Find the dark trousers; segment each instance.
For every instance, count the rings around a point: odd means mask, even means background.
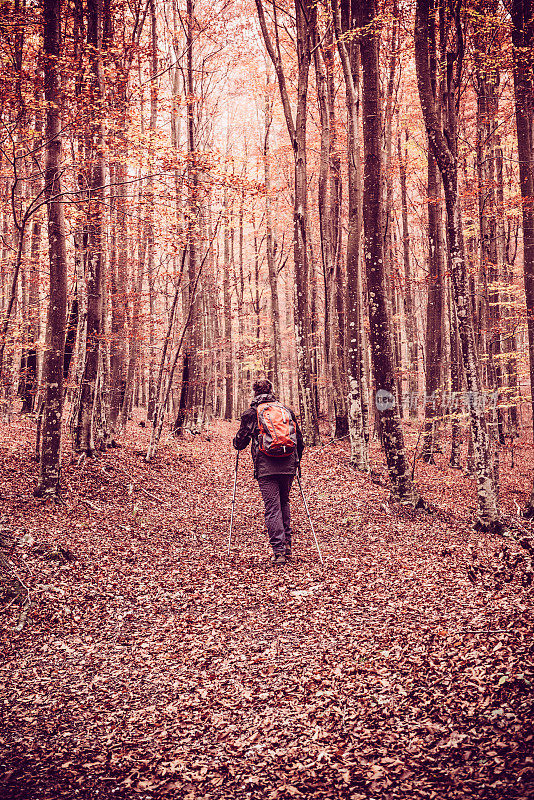
[[[258,481],[265,508],[265,519],[271,547],[275,555],[280,554],[285,554],[286,550],[291,548],[290,510],[289,496],[294,475],[273,475],[266,477],[261,477]]]

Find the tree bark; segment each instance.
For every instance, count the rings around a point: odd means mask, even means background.
[[[534,72],[532,58],[534,47],[534,0],[511,0],[514,90],[520,184],[522,201],[523,245],[523,262],[529,348],[529,362],[533,426],[534,436]]]
[[[225,216],[224,218],[223,239],[223,296],[224,318],[225,356],[225,410],[224,419],[233,420],[233,369],[232,336],[232,308],[230,288],[231,261],[230,252],[230,208],[228,198],[228,191],[225,187],[223,203]]]
[[[188,414],[192,414],[196,385],[197,362],[194,345],[196,322],[193,311],[190,307],[194,301],[192,290],[197,269],[197,247],[199,204],[199,174],[197,154],[195,123],[195,110],[196,106],[194,64],[195,23],[194,18],[195,0],[187,0],[186,41],[187,133],[187,179],[188,191],[187,204],[188,212],[187,229],[188,269],[189,283],[186,313],[192,316],[192,327],[187,330],[184,345],[184,352],[180,406],[174,429],[175,435],[181,435],[187,420]]]
[[[360,43],[363,82],[362,95],[364,156],[363,214],[364,232],[364,252],[369,300],[369,313],[371,348],[376,387],[376,407],[379,415],[387,464],[393,492],[403,501],[413,502],[413,492],[409,464],[406,457],[403,433],[399,418],[391,332],[387,311],[386,277],[384,273],[381,203],[381,127],[382,117],[380,103],[379,68],[379,32],[377,26],[375,1],[359,0],[358,5],[359,24],[362,29]]]
[[[64,210],[61,198],[61,152],[62,146],[60,109],[62,105],[60,64],[61,48],[61,11],[60,0],[44,0],[43,8],[44,22],[44,92],[47,105],[45,141],[45,196],[47,200],[50,274],[50,294],[47,319],[47,342],[43,374],[44,390],[44,404],[41,437],[39,479],[34,495],[58,494],[60,482],[61,452],[61,435],[63,400],[63,356],[64,352],[67,284],[67,272]]]
[[[410,234],[408,220],[407,179],[406,181],[407,165],[407,157],[406,146],[403,152],[401,141],[401,133],[399,126],[397,142],[401,196],[404,279],[404,307],[406,323],[406,332],[408,343],[409,367],[409,376],[408,383],[410,416],[417,417],[418,380],[419,370],[417,327],[415,317],[415,310],[413,280],[410,256]],[[408,130],[406,130],[405,141],[407,144],[409,136]]]
[[[318,421],[311,380],[309,292],[309,270],[306,226],[307,208],[306,128],[308,82],[311,59],[311,39],[316,19],[317,7],[311,0],[304,0],[295,3],[296,37],[296,46],[298,66],[298,81],[296,111],[294,118],[281,59],[278,37],[278,28],[275,9],[275,49],[268,30],[261,0],[255,0],[263,37],[277,76],[284,114],[294,156],[294,202],[293,225],[293,247],[295,271],[295,326],[299,387],[299,401],[304,439],[308,447],[317,444],[319,437]]]
[[[501,317],[501,294],[499,290],[502,270],[502,261],[499,257],[496,194],[496,140],[498,121],[498,91],[500,80],[498,61],[499,41],[495,31],[497,7],[497,0],[479,0],[476,6],[474,50],[477,103],[477,130],[476,155],[478,208],[480,239],[480,268],[481,284],[479,291],[481,314],[483,309],[485,324],[480,321],[479,328],[486,331],[486,350],[478,355],[486,360],[486,387],[498,401],[496,410],[493,403],[489,419],[489,429],[491,433],[491,444],[495,448],[504,443],[504,414],[501,405],[501,389],[503,384]]]
[[[314,57],[321,135],[320,165],[318,179],[318,203],[321,256],[325,288],[325,349],[328,372],[332,382],[335,424],[333,435],[335,439],[346,436],[348,429],[346,395],[344,390],[342,362],[343,316],[339,314],[338,300],[343,297],[343,289],[337,257],[338,203],[335,194],[339,191],[333,174],[338,168],[332,164],[333,111],[328,84],[329,76],[326,71],[326,54],[324,60],[321,49],[319,33],[316,29],[314,36]]]
[[[90,83],[91,119],[88,123],[90,127],[91,157],[92,163],[88,194],[86,282],[87,286],[87,331],[85,367],[80,390],[80,402],[75,437],[75,449],[91,457],[94,451],[93,421],[100,350],[100,337],[102,325],[102,286],[104,255],[104,238],[103,234],[104,214],[105,149],[103,117],[104,83],[102,64],[102,15],[101,0],[89,0],[87,36],[91,72]]]
[[[116,258],[111,278],[112,282],[111,301],[111,326],[110,403],[109,422],[111,437],[118,436],[123,425],[121,410],[126,392],[127,368],[127,291],[128,249],[127,217],[128,197],[126,182],[126,170],[127,148],[125,141],[125,120],[126,108],[122,106],[118,139],[119,159],[115,161],[114,173],[117,184],[115,195]]]
[[[436,105],[431,86],[429,70],[429,0],[417,0],[415,31],[415,53],[418,88],[428,138],[442,176],[447,214],[448,243],[450,250],[452,286],[457,318],[467,390],[471,400],[469,408],[477,483],[478,511],[478,525],[484,529],[500,527],[496,493],[492,478],[488,437],[483,406],[473,325],[467,269],[464,254],[459,195],[456,147],[456,126],[455,107],[462,65],[463,37],[459,9],[455,6],[452,22],[455,34],[453,48],[448,54],[447,87],[447,137],[444,132],[436,112]]]
[[[147,418],[150,422],[153,418],[156,399],[155,340],[155,317],[156,313],[155,296],[155,243],[154,220],[155,210],[154,179],[150,176],[147,181],[147,197],[148,207],[146,232],[147,244],[147,273],[149,297],[149,317],[148,321],[149,333],[148,393]],[[151,38],[151,62],[149,137],[149,163],[148,167],[149,175],[153,173],[154,154],[156,135],[156,128],[158,96],[157,73],[158,69],[157,58],[157,26],[155,0],[150,0]]]
[[[508,249],[506,245],[506,234],[504,198],[503,164],[504,158],[500,138],[496,133],[496,147],[495,151],[496,167],[496,199],[497,221],[497,238],[499,253],[499,260],[503,267],[503,282],[505,286],[503,301],[503,342],[505,354],[506,388],[503,398],[507,412],[510,435],[514,438],[519,436],[519,422],[518,401],[519,393],[517,369],[517,362],[516,313],[513,309],[514,283],[513,271],[508,261]]]
[[[281,351],[280,316],[278,289],[278,275],[275,261],[271,193],[270,133],[272,122],[272,101],[269,89],[269,71],[267,68],[266,74],[264,146],[263,150],[264,166],[265,200],[266,250],[271,301],[273,339],[273,360],[272,381],[275,393],[277,397],[280,389]]]
[[[348,190],[348,227],[346,251],[347,286],[346,315],[346,353],[348,384],[348,419],[351,450],[350,461],[352,467],[365,472],[369,471],[368,435],[366,436],[363,408],[362,361],[363,357],[362,322],[362,288],[360,260],[360,253],[362,190],[358,108],[359,76],[359,46],[357,41],[353,42],[354,67],[351,60],[345,39],[342,35],[342,24],[338,1],[334,0],[332,8],[336,40],[343,70],[348,123],[347,130]]]

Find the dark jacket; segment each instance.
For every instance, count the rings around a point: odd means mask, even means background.
[[[294,412],[289,409],[296,427],[297,443],[297,451],[287,456],[279,457],[268,456],[259,450],[259,430],[257,416],[257,406],[262,403],[275,401],[277,399],[271,394],[262,394],[254,397],[248,410],[242,415],[240,427],[233,441],[234,448],[240,451],[246,448],[252,440],[251,453],[254,465],[254,477],[258,479],[264,477],[283,474],[295,475],[301,458],[304,447],[303,437]]]

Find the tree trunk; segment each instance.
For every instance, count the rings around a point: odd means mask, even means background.
[[[496,167],[496,198],[497,238],[500,262],[503,266],[503,281],[505,287],[503,302],[503,335],[505,355],[505,366],[507,386],[503,398],[508,415],[510,435],[514,438],[519,436],[519,419],[517,402],[519,394],[517,367],[516,313],[513,309],[514,282],[513,271],[508,261],[508,250],[506,243],[503,168],[503,153],[499,136],[496,133],[496,147],[495,151]]]
[[[428,283],[425,346],[425,431],[422,452],[422,458],[425,462],[435,464],[434,455],[438,447],[438,424],[441,413],[439,402],[439,391],[441,383],[443,348],[444,277],[442,231],[441,194],[441,182],[437,164],[429,141],[428,143],[427,164],[427,186],[428,244]],[[435,102],[438,95],[437,76],[437,48],[434,10],[429,19],[429,59],[430,81],[432,96]],[[438,115],[441,108],[436,104]]]
[[[119,160],[115,162],[114,174],[117,185],[115,190],[116,226],[116,258],[112,274],[111,309],[111,325],[110,404],[109,421],[111,437],[117,436],[124,425],[121,412],[126,391],[127,369],[127,292],[128,246],[127,217],[128,197],[126,183],[126,168],[127,148],[125,144],[125,120],[123,115],[119,128]],[[126,109],[122,108],[120,113],[125,115]]]
[[[406,334],[408,342],[409,366],[409,377],[408,384],[410,416],[417,417],[418,378],[419,370],[417,327],[415,317],[415,309],[413,283],[410,255],[410,235],[408,221],[408,209],[406,180],[407,162],[407,153],[406,148],[402,151],[400,127],[399,126],[397,142],[401,197],[404,280],[404,307],[406,323]],[[406,130],[406,144],[409,137],[408,130]]]
[[[239,242],[238,273],[235,278],[238,324],[237,385],[236,411],[238,416],[245,410],[244,367],[245,330],[244,309],[244,214],[245,192],[242,188],[240,199],[239,216]],[[276,351],[276,331],[278,331],[278,340],[280,339],[279,322],[276,324],[275,318],[278,313],[278,295],[275,283],[276,295],[276,302],[272,306],[274,343],[272,348]],[[278,349],[278,361],[275,354],[274,378],[273,385],[278,386],[279,351]],[[215,309],[213,304],[208,303],[207,308],[210,322],[212,321]],[[272,299],[272,285],[271,287],[271,301]],[[268,190],[266,185],[266,195]]]
[[[346,262],[347,276],[346,325],[346,353],[348,384],[348,419],[351,450],[350,461],[352,467],[365,472],[369,471],[368,436],[365,435],[365,422],[363,414],[362,377],[362,300],[360,259],[361,211],[362,191],[358,109],[359,73],[359,47],[357,41],[353,43],[354,63],[353,67],[342,31],[341,17],[337,0],[333,2],[334,28],[344,76],[348,123],[347,130],[348,186],[348,225]]]
[[[141,304],[141,300],[144,277],[144,266],[146,250],[146,241],[143,235],[143,226],[141,214],[139,213],[137,227],[137,264],[132,267],[130,282],[132,297],[132,305],[129,344],[128,365],[126,381],[126,388],[121,411],[121,426],[124,427],[134,402],[134,385],[140,362],[140,343],[139,339]],[[140,185],[138,197],[141,198],[143,193]]]
[[[285,118],[293,150],[294,164],[293,248],[295,271],[295,330],[298,370],[299,400],[304,440],[309,447],[317,444],[319,437],[318,422],[311,381],[309,291],[309,273],[306,218],[307,214],[306,126],[308,81],[311,58],[311,39],[316,20],[317,7],[309,0],[295,3],[296,31],[296,46],[298,65],[298,81],[296,113],[294,118],[288,94],[279,47],[276,8],[274,12],[276,51],[268,31],[261,0],[255,0],[263,37],[277,76]]]
[[[500,79],[497,57],[499,48],[494,31],[488,30],[486,20],[495,20],[497,9],[497,0],[478,0],[475,30],[474,52],[476,68],[477,116],[477,131],[476,154],[478,209],[480,240],[480,272],[483,284],[479,289],[480,305],[484,310],[486,324],[479,323],[479,327],[486,329],[486,352],[478,357],[485,357],[487,374],[486,387],[495,401],[500,400],[503,374],[502,366],[501,305],[501,294],[499,290],[502,268],[497,239],[496,172],[496,141],[498,102],[498,90]],[[504,414],[499,402],[490,402],[489,429],[491,433],[490,441],[493,449],[504,443]]]
[[[104,253],[104,238],[103,234],[105,157],[104,128],[102,116],[104,112],[103,104],[104,94],[102,63],[101,0],[91,0],[88,4],[88,17],[87,38],[90,49],[91,83],[90,88],[92,117],[89,122],[90,132],[92,166],[89,181],[87,221],[87,258],[86,262],[87,280],[87,331],[85,367],[81,385],[79,410],[75,436],[75,449],[90,456],[94,450],[93,421],[100,348],[100,337],[102,325],[102,288]]]
[[[225,355],[225,411],[224,418],[227,420],[233,420],[233,374],[232,339],[232,309],[230,287],[231,260],[230,255],[230,207],[228,201],[228,192],[225,188],[224,195],[224,202],[225,216],[223,234],[223,295],[224,317]]]
[[[493,484],[487,431],[482,399],[471,307],[468,277],[464,254],[458,185],[455,105],[461,71],[463,46],[461,21],[459,17],[452,19],[456,38],[448,55],[447,88],[447,138],[436,113],[436,105],[431,87],[429,71],[429,0],[417,0],[415,36],[416,71],[422,110],[428,137],[442,176],[447,214],[448,243],[450,250],[452,286],[457,318],[467,390],[470,398],[470,417],[477,485],[479,527],[486,528],[500,527],[495,488]],[[455,6],[455,13],[460,13]]]
[[[278,289],[278,277],[275,259],[272,215],[270,147],[270,132],[272,121],[272,101],[269,90],[269,72],[267,69],[266,74],[265,113],[264,147],[263,151],[264,163],[265,200],[266,251],[271,301],[273,340],[273,360],[272,381],[275,393],[277,397],[280,389],[281,349],[280,316]]]
[[[360,0],[358,4],[359,24],[362,29],[360,44],[363,80],[362,93],[364,156],[363,216],[364,228],[364,252],[369,300],[369,313],[371,348],[376,386],[376,407],[379,415],[387,464],[393,491],[402,501],[413,502],[413,492],[409,464],[406,458],[403,433],[399,418],[391,332],[387,312],[386,277],[384,273],[382,228],[381,223],[381,118],[379,76],[379,33],[375,23],[376,9],[374,0],[367,2]]]
[[[333,116],[333,99],[329,95],[328,84],[330,77],[325,70],[326,54],[324,61],[320,47],[319,34],[316,29],[314,39],[314,56],[317,92],[321,130],[321,143],[320,166],[318,180],[318,204],[321,251],[325,288],[325,347],[328,369],[332,382],[335,425],[333,434],[335,439],[346,436],[348,431],[346,393],[344,389],[342,362],[339,355],[343,353],[343,316],[339,314],[339,301],[343,294],[343,289],[337,257],[338,205],[338,183],[332,173],[339,172],[337,162],[333,164],[333,154],[332,137],[335,120]]]
[[[529,348],[529,358],[533,427],[534,435],[534,79],[532,63],[532,53],[534,49],[534,0],[512,0],[511,6],[515,108],[520,183],[522,203],[523,241],[523,262]]]
[[[47,107],[46,113],[45,154],[45,195],[47,200],[50,273],[50,296],[47,320],[47,343],[43,373],[44,391],[44,404],[41,437],[39,479],[34,495],[58,494],[59,490],[61,458],[61,433],[63,402],[63,358],[65,335],[67,276],[65,225],[63,203],[58,196],[61,192],[61,127],[60,110],[62,106],[60,65],[61,47],[61,13],[60,0],[44,0],[44,90]]]
[[[429,242],[427,310],[426,325],[425,391],[426,395],[425,408],[425,432],[422,453],[422,459],[428,463],[435,463],[434,454],[438,446],[438,423],[441,412],[439,401],[439,391],[441,384],[441,375],[443,348],[442,334],[443,324],[443,287],[444,277],[441,228],[441,202],[440,179],[435,158],[429,145],[427,160],[428,210],[428,238]]]
[[[188,214],[187,229],[188,269],[189,283],[186,314],[192,314],[192,329],[188,329],[184,343],[184,353],[180,407],[174,429],[176,436],[181,434],[187,421],[187,417],[193,410],[196,382],[196,372],[195,335],[196,321],[190,304],[194,302],[192,290],[197,269],[197,246],[199,203],[199,181],[196,146],[195,115],[196,102],[195,91],[194,60],[195,22],[194,16],[195,0],[187,0],[186,42],[187,46],[186,71],[187,99],[187,175],[188,195],[187,200]]]
[[[154,177],[149,177],[147,181],[147,196],[148,208],[146,233],[147,243],[147,272],[149,296],[149,354],[148,375],[149,379],[147,419],[151,421],[154,414],[156,385],[155,322],[156,309],[155,300],[155,242],[154,227],[155,217]],[[151,36],[151,63],[149,137],[149,157],[148,171],[150,176],[153,172],[154,154],[156,140],[156,130],[158,95],[157,74],[158,69],[157,54],[157,26],[155,0],[150,0]]]
[[[458,322],[451,294],[449,291],[450,344],[451,358],[451,394],[453,402],[451,412],[451,452],[449,464],[452,468],[461,469],[461,429],[460,419],[462,411],[460,407],[460,394],[462,386],[462,367],[459,338],[458,333]]]

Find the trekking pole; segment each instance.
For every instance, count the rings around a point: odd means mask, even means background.
[[[303,501],[308,517],[310,525],[313,535],[316,547],[319,555],[320,560],[322,567],[324,564],[321,552],[309,511],[307,502],[306,501],[301,484],[299,472],[297,472],[297,479]]]
[[[236,491],[237,479],[238,465],[239,455],[239,451],[237,451],[235,470],[234,482],[232,503],[231,514],[230,528],[229,532],[228,549],[228,556],[230,556],[230,552],[231,542],[233,523],[235,503]]]

